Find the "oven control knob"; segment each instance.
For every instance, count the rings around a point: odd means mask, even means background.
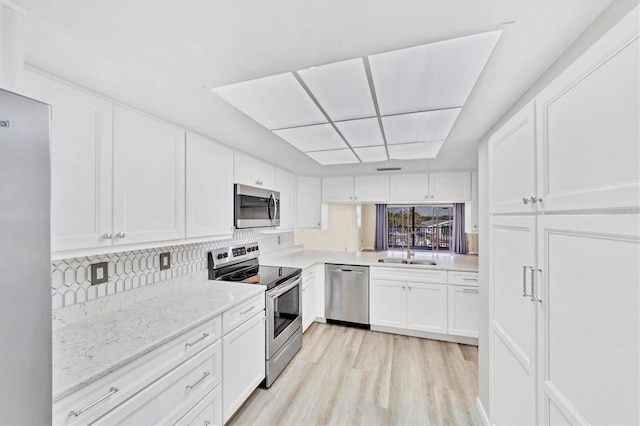
[[[224,258],[227,258],[228,257],[228,253],[226,251],[223,255]]]
[[[258,246],[254,246],[253,249],[255,251],[259,250],[258,249]]]
[[[217,255],[218,260],[219,259],[222,259],[223,258],[223,254],[221,253]]]

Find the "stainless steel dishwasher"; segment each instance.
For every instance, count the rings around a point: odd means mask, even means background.
[[[369,328],[369,267],[348,265],[332,264],[326,264],[325,268],[325,317],[328,323],[348,323],[345,325],[351,325]]]

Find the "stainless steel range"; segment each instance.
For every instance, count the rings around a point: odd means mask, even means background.
[[[213,280],[238,282],[266,286],[266,363],[265,380],[262,386],[270,387],[286,366],[302,346],[301,279],[301,269],[294,268],[258,265],[259,249],[257,242],[231,247],[227,247],[214,250],[208,253],[209,280]]]

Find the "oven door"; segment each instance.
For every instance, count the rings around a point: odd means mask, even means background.
[[[234,222],[236,229],[259,227],[278,226],[280,223],[280,215],[279,200],[280,196],[279,192],[238,184],[234,184],[235,195],[234,202]]]
[[[291,336],[300,330],[302,322],[301,315],[301,275],[297,275],[291,279],[270,290],[266,293],[267,313],[267,330],[266,343],[267,359],[270,359],[284,344]]]

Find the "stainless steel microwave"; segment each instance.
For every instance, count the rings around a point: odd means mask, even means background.
[[[280,226],[280,196],[279,192],[260,188],[252,187],[240,184],[234,184],[234,224],[237,229],[276,226]]]

